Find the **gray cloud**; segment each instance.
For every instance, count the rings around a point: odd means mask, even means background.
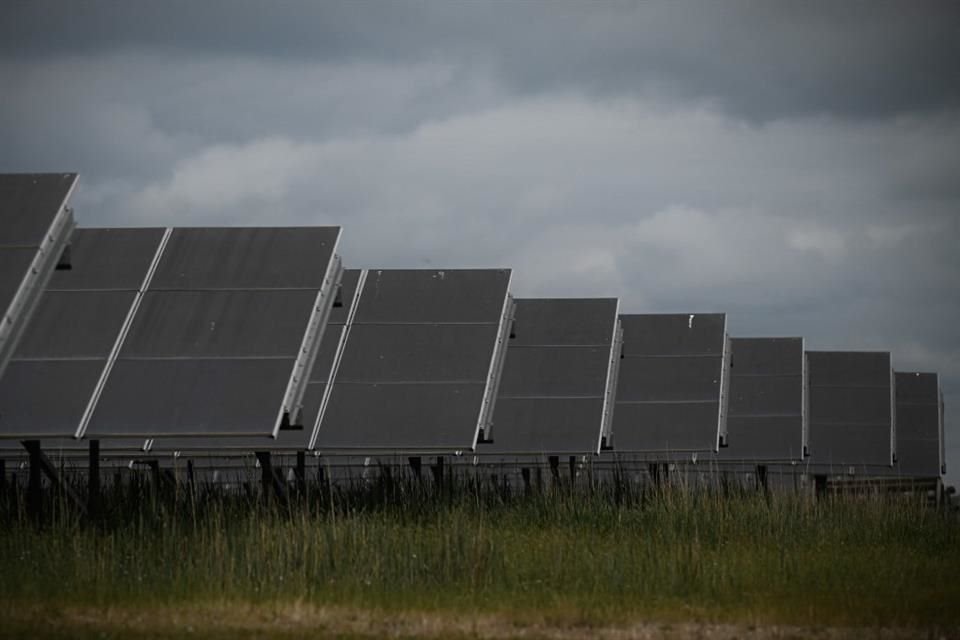
[[[15,57],[86,54],[143,48],[208,56],[298,59],[340,64],[350,62],[395,63],[436,62],[470,66],[487,63],[504,83],[521,92],[578,89],[616,95],[658,92],[684,99],[715,101],[735,114],[762,120],[813,112],[875,116],[960,105],[960,83],[956,83],[954,61],[960,57],[960,6],[953,2],[803,3],[724,2],[611,3],[428,3],[288,2],[278,6],[250,0],[195,2],[176,0],[167,3],[90,1],[66,10],[61,3],[46,1],[14,4],[0,28],[0,49]]]
[[[282,13],[260,3],[84,4],[72,11],[44,2],[16,4],[0,28],[0,76],[7,91],[0,103],[0,171],[78,170],[82,181],[73,203],[85,225],[230,224],[343,224],[345,260],[353,266],[513,266],[517,295],[618,295],[629,311],[728,311],[734,335],[805,335],[811,348],[892,349],[897,368],[940,370],[950,407],[960,404],[960,303],[955,288],[960,279],[960,108],[952,61],[959,58],[956,5],[935,3],[858,5],[666,4],[285,4]],[[960,465],[960,433],[950,421],[951,465]]]

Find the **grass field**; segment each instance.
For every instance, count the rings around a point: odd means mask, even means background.
[[[352,635],[511,635],[510,629],[550,638],[564,630],[646,629],[652,623],[657,634],[698,624],[744,636],[751,629],[898,629],[903,633],[956,634],[960,628],[960,532],[955,515],[926,507],[921,499],[850,496],[817,501],[808,496],[677,489],[625,492],[621,490],[558,491],[513,498],[468,483],[436,493],[400,482],[345,491],[317,493],[285,506],[263,504],[255,497],[209,493],[157,496],[141,486],[106,496],[104,513],[97,523],[85,522],[60,504],[40,528],[27,516],[18,500],[4,499],[0,529],[0,620],[8,636],[43,630],[53,635],[116,634],[176,636],[189,626],[207,634],[294,636],[309,629]],[[275,628],[261,626],[264,620],[280,621]]]

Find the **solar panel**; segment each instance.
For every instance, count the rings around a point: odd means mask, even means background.
[[[480,454],[570,454],[597,453],[609,427],[620,345],[619,338],[618,303],[617,299],[521,299],[516,301],[514,321],[499,389],[491,431],[492,441],[477,448]]]
[[[804,350],[802,338],[733,338],[731,342],[731,360],[727,414],[727,447],[719,450],[718,459],[733,461],[780,461],[803,460],[806,443],[804,376]]]
[[[946,472],[943,454],[943,407],[938,375],[934,373],[919,373],[895,372],[896,414],[896,467],[900,474],[917,477],[936,477]]]
[[[77,174],[0,174],[0,315],[0,376],[2,376],[50,275],[53,271],[66,245],[74,224],[71,211],[65,206],[77,181]]]
[[[152,450],[157,452],[172,451],[191,452],[191,456],[202,455],[206,452],[271,450],[269,451],[295,451],[308,449],[324,392],[340,341],[346,319],[353,302],[360,270],[348,269],[343,272],[314,363],[311,369],[303,396],[300,423],[305,427],[297,430],[281,430],[273,441],[266,441],[261,437],[239,437],[219,438],[211,437],[165,438],[155,441]]]
[[[809,447],[812,465],[835,467],[890,466],[893,460],[894,434],[893,415],[892,372],[889,352],[823,352],[807,351],[809,396]]]
[[[311,227],[307,228],[183,228],[171,229],[85,433],[86,437],[275,436],[286,418],[294,422],[340,273],[336,249],[339,227]]]
[[[665,454],[685,452],[716,451],[725,433],[725,414],[723,406],[728,355],[725,314],[649,314],[645,315],[622,315],[623,342],[612,430],[612,444],[616,451]]]
[[[509,294],[510,270],[367,270],[359,275],[354,303],[344,325],[343,335],[320,406],[312,447],[321,451],[393,451],[472,450],[480,430],[487,427],[506,342],[506,332],[513,309]]]
[[[71,239],[71,269],[58,271],[52,275],[29,324],[0,383],[0,405],[3,409],[0,421],[0,436],[11,438],[72,438],[78,432],[104,375],[111,355],[133,310],[136,298],[165,233],[162,229],[82,229],[74,232]]]

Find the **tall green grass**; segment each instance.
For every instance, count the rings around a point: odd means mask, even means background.
[[[816,501],[810,496],[677,488],[632,491],[616,486],[512,496],[468,481],[436,490],[413,483],[389,481],[346,489],[315,489],[283,505],[251,495],[204,491],[159,494],[140,484],[123,485],[104,496],[104,510],[96,522],[81,518],[60,503],[48,504],[48,520],[39,528],[26,514],[21,500],[8,497],[0,507],[0,602],[87,606],[162,605],[229,601],[254,603],[292,601],[385,609],[480,611],[593,623],[644,617],[808,624],[957,625],[960,621],[960,531],[953,515],[929,508],[921,499],[852,495]]]

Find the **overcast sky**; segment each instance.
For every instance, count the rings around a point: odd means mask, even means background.
[[[0,171],[78,171],[81,177],[74,213],[84,226],[336,224],[344,226],[342,252],[349,267],[513,267],[517,296],[619,296],[629,312],[728,312],[731,335],[803,335],[810,349],[890,349],[898,370],[939,370],[946,394],[950,480],[960,476],[960,314],[960,2],[804,3],[675,2],[656,3],[260,2],[15,2],[5,5],[0,23]]]

